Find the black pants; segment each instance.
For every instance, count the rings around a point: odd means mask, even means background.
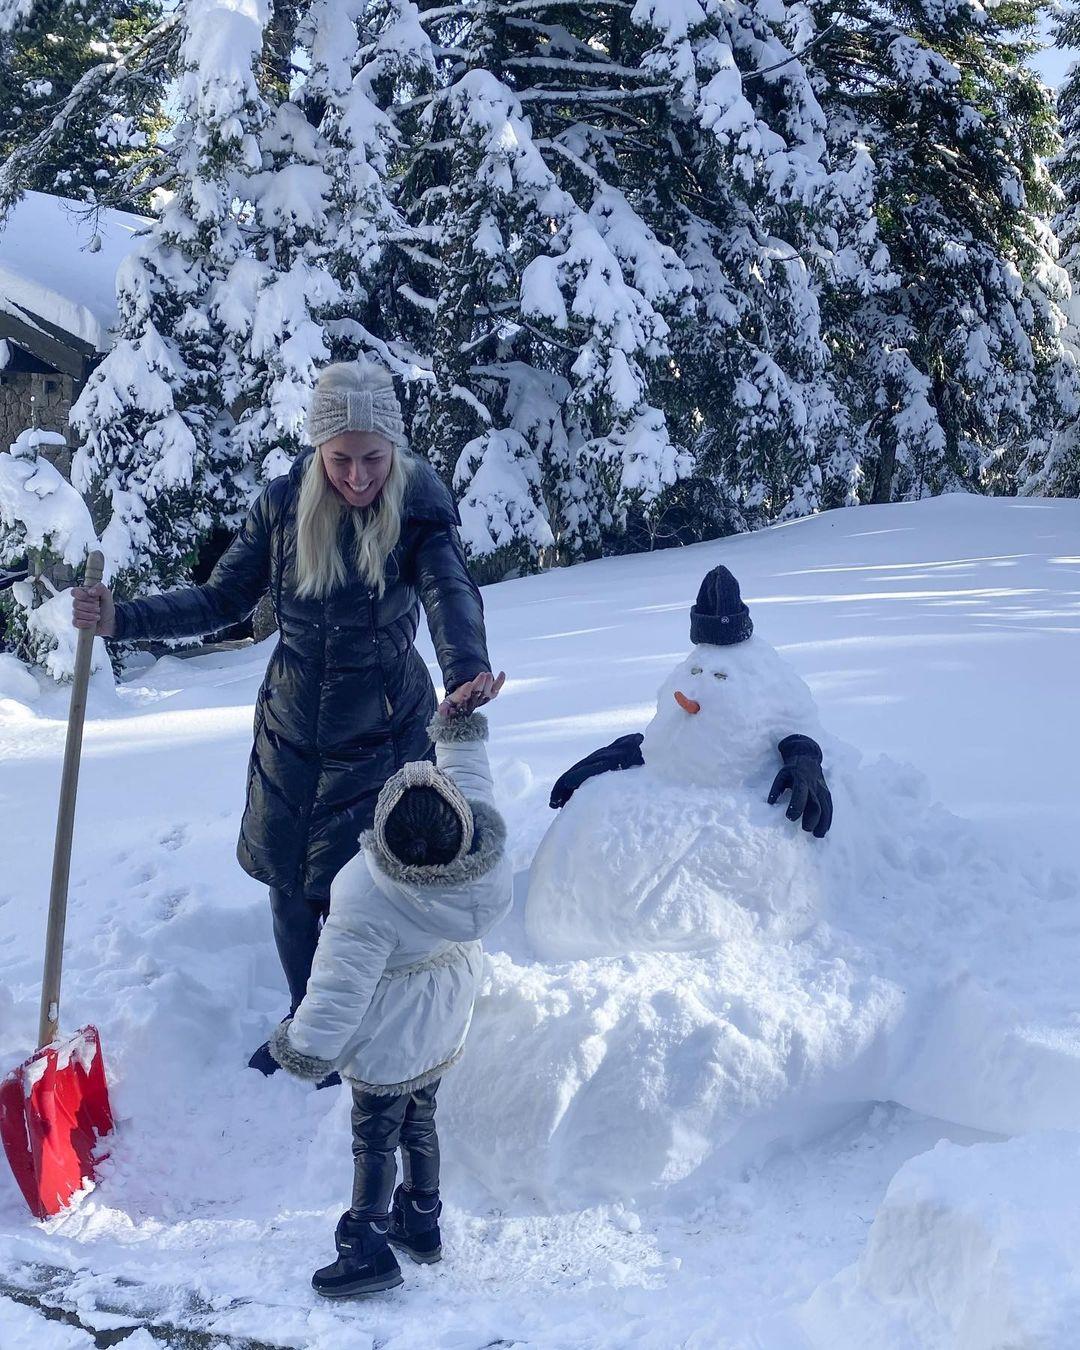
[[[321,923],[329,906],[322,902],[312,902],[300,894],[271,887],[270,896],[274,936],[280,960],[287,982],[290,998],[290,1013],[295,1013],[304,996],[319,936]]]
[[[436,1095],[440,1079],[412,1093],[397,1096],[377,1095],[354,1088],[352,1118],[354,1173],[352,1208],[355,1214],[374,1217],[385,1216],[389,1209],[396,1178],[396,1150],[401,1148],[404,1184],[410,1189],[430,1192],[438,1190],[440,1155],[435,1123]]]

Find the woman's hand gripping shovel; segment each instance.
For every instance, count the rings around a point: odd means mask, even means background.
[[[88,1025],[64,1041],[57,1040],[61,975],[74,815],[94,630],[81,628],[78,636],[54,852],[37,1052],[0,1082],[0,1137],[16,1180],[31,1210],[40,1219],[59,1212],[95,1173],[94,1151],[98,1138],[111,1132],[113,1123],[97,1029]],[[103,554],[94,551],[88,558],[84,586],[91,587],[102,579]]]

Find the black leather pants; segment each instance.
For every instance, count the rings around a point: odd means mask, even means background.
[[[290,998],[290,1013],[295,1013],[304,996],[319,936],[321,920],[325,916],[326,906],[306,899],[302,894],[271,888],[270,897],[274,936],[280,961],[287,981]]]
[[[354,1176],[352,1207],[355,1216],[382,1217],[388,1213],[396,1178],[396,1150],[401,1148],[404,1185],[413,1190],[431,1192],[438,1190],[440,1155],[435,1123],[436,1095],[440,1079],[410,1094],[395,1096],[377,1095],[354,1088],[352,1117]]]

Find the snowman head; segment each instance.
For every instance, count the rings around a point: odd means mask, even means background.
[[[647,767],[678,782],[733,786],[776,770],[776,743],[793,732],[814,732],[818,723],[811,693],[803,681],[769,644],[753,634],[753,626],[735,580],[725,568],[716,568],[704,581],[692,616],[691,635],[696,644],[686,659],[673,671],[659,692],[657,711],[646,730],[643,751]]]

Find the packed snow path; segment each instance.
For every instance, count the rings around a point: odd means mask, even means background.
[[[296,1347],[670,1346],[696,1334],[700,1344],[803,1350],[831,1302],[819,1294],[808,1322],[799,1309],[861,1255],[869,1225],[898,1166],[946,1135],[965,1145],[975,1136],[887,1106],[867,1106],[820,1140],[673,1203],[550,1208],[469,1169],[466,1149],[447,1136],[447,1262],[431,1270],[407,1269],[404,1289],[368,1305],[324,1306],[306,1288],[311,1269],[326,1259],[350,1174],[346,1097],[246,1072],[243,1059],[283,1010],[264,893],[233,862],[254,696],[267,648],[134,670],[116,693],[101,679],[92,693],[74,864],[64,1008],[66,1019],[100,1025],[120,1127],[101,1188],[48,1227],[31,1222],[5,1169],[0,1171],[0,1263],[14,1286],[35,1288],[45,1267],[79,1271],[66,1297],[88,1324],[137,1303],[145,1320]],[[808,679],[829,730],[863,750],[917,763],[950,809],[998,825],[1020,852],[1036,841],[1068,863],[1079,818],[1068,746],[1080,615],[1080,503],[946,498],[915,505],[846,511],[692,549],[611,560],[488,589],[492,656],[513,679],[493,712],[493,756],[521,879],[550,818],[545,799],[552,779],[577,756],[649,719],[658,683],[688,648],[687,613],[703,573],[721,560],[738,575],[760,631]],[[5,1068],[27,1053],[34,1029],[65,695],[49,689],[38,698],[7,662],[0,662],[0,756],[6,866],[0,884],[0,1055]],[[493,942],[517,961],[528,955],[519,913]],[[32,1312],[0,1302],[0,1327],[16,1337]],[[50,1350],[48,1337],[86,1334],[42,1323],[32,1344]]]

